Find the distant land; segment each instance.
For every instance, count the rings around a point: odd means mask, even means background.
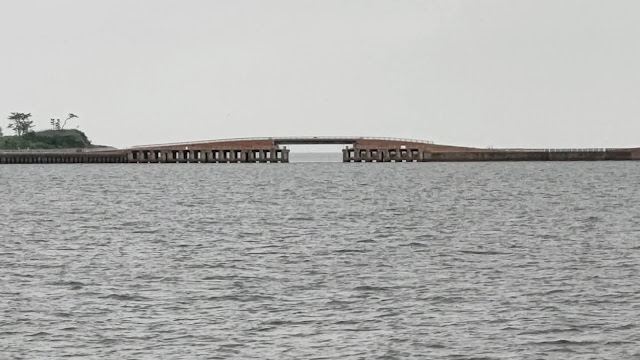
[[[0,150],[15,150],[42,149],[46,150],[51,149],[90,148],[101,147],[93,145],[84,132],[76,129],[69,129],[67,130],[55,130],[33,131],[20,136],[0,136]]]

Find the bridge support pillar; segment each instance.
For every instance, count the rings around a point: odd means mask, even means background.
[[[140,155],[139,157],[139,152],[135,150],[133,150],[128,152],[128,162],[133,163],[134,163],[138,162]]]
[[[414,154],[415,158],[416,161],[421,162],[423,161],[423,152],[419,149],[416,149],[412,150],[413,154]]]

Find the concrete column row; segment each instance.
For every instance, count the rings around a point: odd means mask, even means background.
[[[356,148],[347,148],[343,149],[343,162],[420,162],[424,160],[425,152],[420,149],[406,149],[402,148],[398,149]]]
[[[51,154],[41,155],[27,153],[23,154],[14,154],[0,155],[0,164],[64,164],[87,163],[123,163],[127,162],[127,158],[122,154],[57,154],[55,155]]]
[[[174,149],[166,150],[129,150],[127,154],[127,160],[131,163],[253,163],[258,162],[262,163],[289,162],[289,150],[285,148],[274,148],[272,149],[221,149],[217,150],[205,149],[182,149],[178,150]]]

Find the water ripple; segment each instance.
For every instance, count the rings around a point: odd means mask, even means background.
[[[583,358],[616,359],[637,357],[640,340],[640,257],[638,239],[640,232],[640,187],[636,186],[640,163],[367,164],[264,164],[157,166],[116,165],[12,166],[1,167],[0,248],[0,346],[4,358],[297,358],[312,359],[487,358]]]

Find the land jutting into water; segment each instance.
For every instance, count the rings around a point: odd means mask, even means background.
[[[58,149],[81,148],[90,148],[95,147],[88,138],[84,132],[76,129],[68,129],[63,130],[49,130],[28,132],[19,136],[0,136],[0,150],[37,150]]]

